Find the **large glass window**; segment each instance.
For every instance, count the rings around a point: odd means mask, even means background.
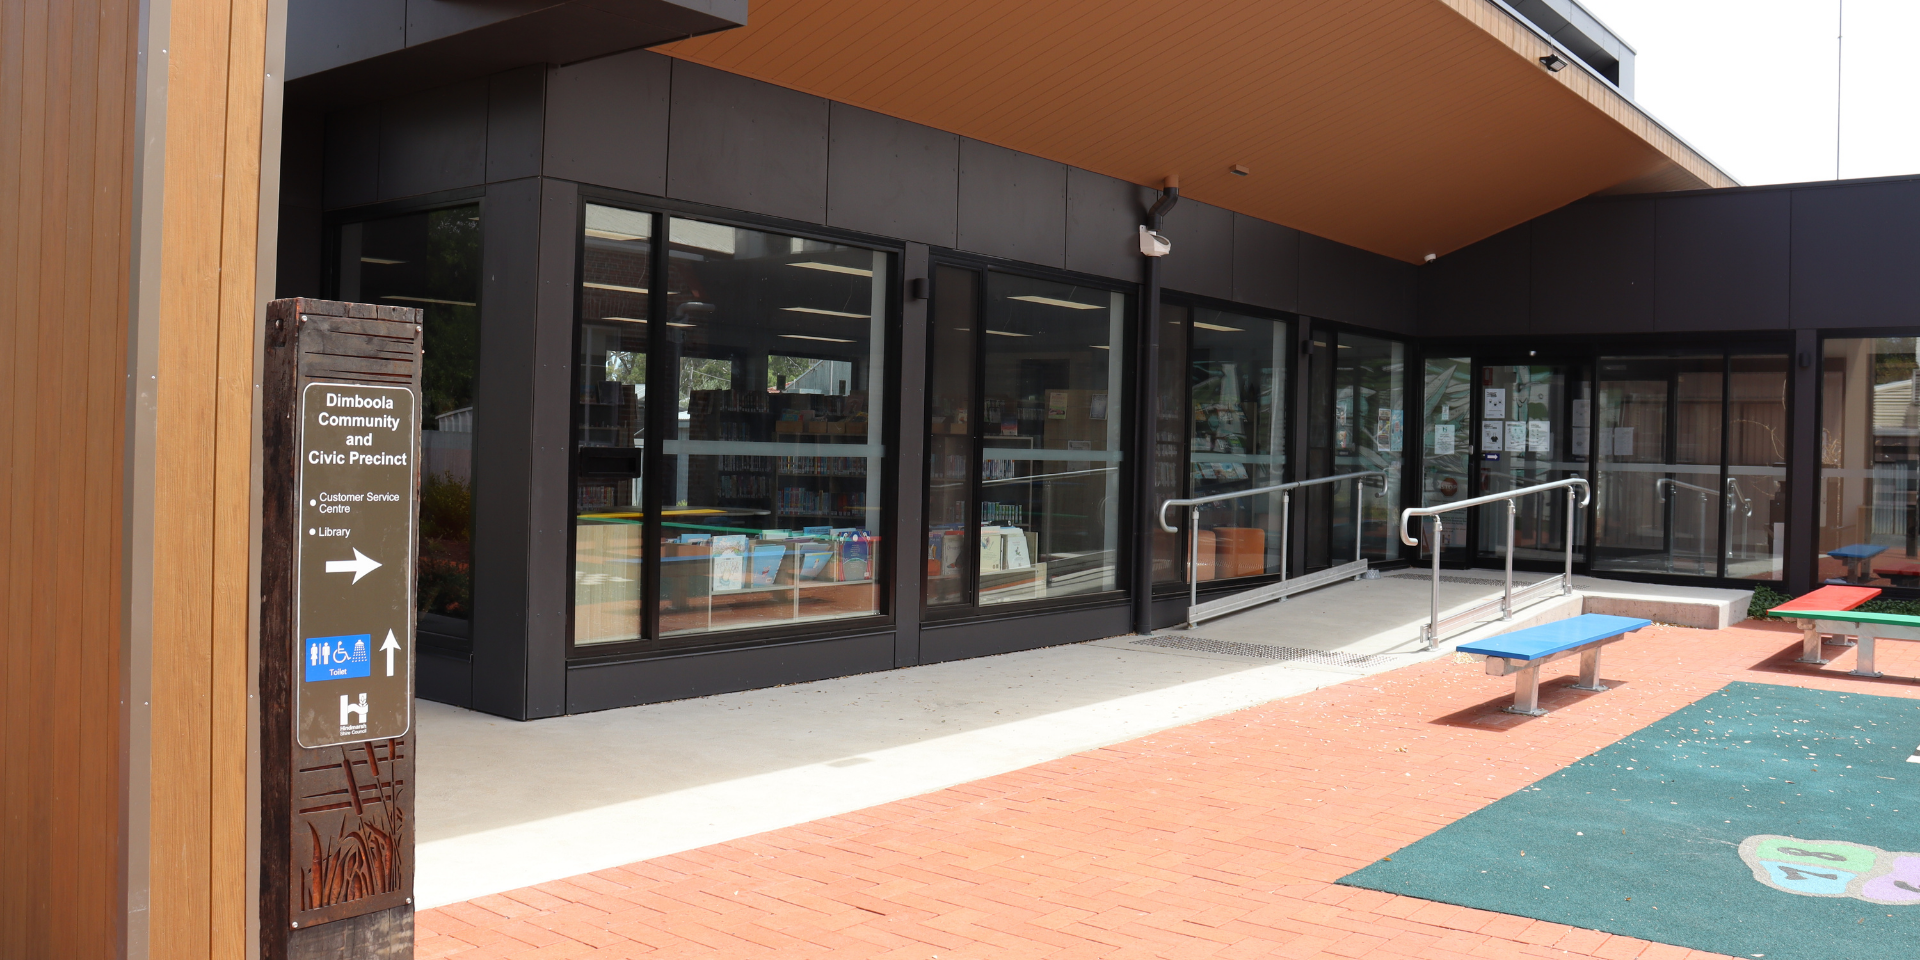
[[[943,265],[934,270],[928,419],[927,600],[930,607],[1056,599],[1119,589],[1125,398],[1122,349],[1128,302],[1121,292]]]
[[[883,402],[889,256],[884,252],[675,217],[669,220],[662,373],[675,381],[674,436],[663,442],[671,484],[663,499],[659,610],[661,638],[694,638],[713,631],[878,614],[880,608],[877,572],[881,567]]]
[[[1161,316],[1172,325],[1164,337],[1159,409],[1163,424],[1156,438],[1156,496],[1161,500],[1177,497],[1204,497],[1284,483],[1286,461],[1288,365],[1293,335],[1287,322],[1177,304],[1165,304]],[[1219,502],[1199,509],[1197,536],[1186,529],[1186,510],[1169,511],[1179,534],[1156,531],[1155,580],[1185,582],[1188,573],[1181,560],[1192,546],[1195,580],[1213,580],[1281,573],[1282,498],[1278,493]]]
[[[1593,559],[1594,570],[1718,576],[1723,505],[1722,475],[1725,363],[1722,356],[1664,358],[1602,358],[1599,362],[1599,402],[1594,501],[1596,532]]]
[[[1920,588],[1920,444],[1920,337],[1830,339],[1824,345],[1817,566],[1822,581]]]
[[[1576,366],[1525,363],[1481,365],[1477,432],[1479,480],[1475,495],[1496,494],[1587,475],[1590,452],[1590,370]],[[1568,504],[1565,494],[1529,496],[1513,501],[1515,559],[1561,564],[1567,554]],[[1504,561],[1508,505],[1497,503],[1478,508],[1478,558],[1484,561]],[[1584,536],[1576,516],[1575,545],[1577,560]]]
[[[967,536],[972,517],[972,473],[975,463],[972,421],[980,277],[976,272],[938,264],[933,271],[931,296],[928,382],[927,493],[925,516],[928,528],[925,599],[929,607],[967,603],[972,579]]]
[[[1787,516],[1786,479],[1789,428],[1787,394],[1790,370],[1787,356],[1735,357],[1730,362],[1725,493],[1726,544],[1724,576],[1741,579],[1780,580],[1784,575],[1784,547]]]
[[[638,640],[641,636],[641,599],[644,591],[643,508],[643,461],[646,424],[648,326],[651,282],[654,215],[590,204],[585,212],[577,367],[575,499],[574,634],[576,646]]]
[[[481,227],[478,205],[464,206],[341,225],[335,274],[337,299],[420,308],[423,312],[422,447],[419,553],[417,565],[418,630],[425,642],[465,649],[470,646],[474,602],[472,571],[474,397],[480,344],[479,312]]]
[[[990,272],[987,277],[982,344],[982,414],[978,422],[981,486],[978,514],[979,603],[988,604],[1102,592],[1118,588],[1123,420],[1123,359],[1125,296],[1116,292]]]

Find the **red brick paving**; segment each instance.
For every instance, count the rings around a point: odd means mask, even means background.
[[[1562,925],[1335,885],[1334,881],[1736,679],[1920,698],[1920,683],[1847,677],[1851,651],[1823,669],[1793,664],[1799,637],[1784,625],[1762,624],[1714,632],[1657,626],[1609,648],[1602,673],[1612,692],[1587,695],[1554,682],[1542,701],[1554,713],[1536,720],[1498,712],[1511,695],[1511,680],[1485,676],[1480,665],[1445,658],[930,794],[723,844],[418,913],[417,958],[532,960],[699,957],[1049,958],[1423,958],[1589,957],[1610,960],[1703,960],[1712,954]],[[1899,676],[1920,676],[1920,644],[1883,643],[1880,669]]]

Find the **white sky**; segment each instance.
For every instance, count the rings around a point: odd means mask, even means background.
[[[1832,179],[1835,175],[1836,55],[1840,0],[1578,0],[1637,51],[1635,97],[1641,106],[1742,183],[1759,184]],[[1839,172],[1848,178],[1920,173],[1920,81],[1913,72],[1912,46],[1920,36],[1920,0],[1844,0],[1845,27]]]

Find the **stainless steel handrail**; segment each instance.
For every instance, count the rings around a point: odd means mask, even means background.
[[[1591,486],[1585,478],[1571,478],[1431,507],[1407,508],[1402,512],[1399,532],[1403,544],[1419,547],[1420,541],[1409,534],[1407,524],[1412,517],[1432,517],[1430,619],[1424,630],[1424,639],[1429,650],[1435,649],[1439,640],[1440,622],[1438,597],[1443,539],[1441,535],[1441,514],[1502,502],[1507,502],[1505,573],[1503,594],[1499,602],[1500,620],[1511,620],[1513,611],[1513,551],[1515,518],[1518,498],[1547,492],[1556,489],[1566,489],[1568,502],[1565,567],[1560,579],[1563,596],[1571,592],[1576,509],[1573,487],[1581,487],[1582,497],[1577,506],[1584,507],[1591,503]]]
[[[1386,473],[1378,470],[1355,472],[1197,498],[1167,500],[1162,503],[1158,516],[1159,528],[1168,533],[1177,533],[1178,529],[1168,523],[1166,513],[1169,506],[1184,506],[1188,508],[1188,524],[1190,535],[1188,562],[1189,612],[1197,603],[1197,508],[1208,504],[1278,492],[1282,494],[1279,583],[1287,580],[1287,561],[1290,533],[1290,499],[1292,490],[1354,479],[1357,493],[1361,480],[1371,477],[1380,479],[1376,499],[1384,494]],[[1362,537],[1361,524],[1361,497],[1355,496],[1355,561],[1359,560]]]

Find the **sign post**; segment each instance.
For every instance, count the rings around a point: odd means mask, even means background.
[[[420,441],[421,318],[418,309],[295,299],[270,303],[263,383],[263,480],[261,650],[262,784],[261,957],[265,960],[311,960],[338,957],[396,960],[412,957],[414,637]]]

